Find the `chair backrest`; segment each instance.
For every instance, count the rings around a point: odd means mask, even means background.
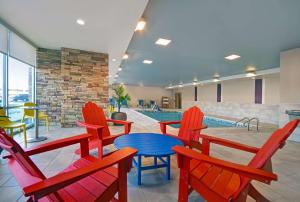
[[[2,108],[0,108],[0,116],[5,116],[3,117],[0,117],[0,124],[1,126],[1,122],[4,123],[10,122],[10,121],[8,117],[5,117],[6,115],[5,110]]]
[[[293,132],[297,126],[300,120],[296,119],[288,123],[282,128],[276,130],[269,138],[264,144],[253,158],[248,165],[252,167],[258,168],[262,168],[265,164],[274,154],[278,149],[283,147],[287,139]]]
[[[12,155],[12,156],[18,163],[23,170],[24,171],[28,174],[34,177],[42,179],[45,179],[45,177],[41,171],[39,169],[24,151],[17,142],[14,141],[14,139],[7,135],[5,131],[1,128],[0,129],[0,147],[1,147]]]
[[[288,123],[282,128],[277,129],[269,138],[260,149],[248,164],[249,167],[259,168],[263,168],[267,162],[268,162],[278,149],[283,147],[284,146],[286,141],[296,128],[299,123],[300,119],[296,119]],[[236,195],[245,188],[248,184],[250,181],[250,179],[246,177],[242,177],[242,181],[241,186],[239,190]]]
[[[30,117],[34,117],[34,110],[24,109],[24,115]],[[26,102],[25,101],[24,106],[31,107],[33,107],[38,106],[34,103],[30,102]]]
[[[204,116],[203,112],[196,106],[194,106],[185,111],[183,114],[180,127],[178,136],[183,137],[181,138],[189,139],[189,129],[203,126],[202,124]],[[198,131],[197,134],[201,132],[199,131]]]
[[[102,108],[96,105],[95,103],[91,102],[87,102],[82,109],[82,113],[83,117],[85,123],[98,125],[103,126],[104,126],[103,130],[103,134],[101,135],[105,136],[103,137],[110,136],[110,133],[106,119],[105,114]],[[98,140],[98,136],[97,131],[91,129],[87,129],[87,133],[93,135],[92,139],[97,138]]]

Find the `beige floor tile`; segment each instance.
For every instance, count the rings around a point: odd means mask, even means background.
[[[300,195],[299,189],[300,185],[300,175],[298,170],[300,166],[300,143],[288,142],[285,147],[276,154],[273,159],[274,171],[279,176],[279,181],[275,182],[270,185],[254,182],[255,186],[267,197],[273,201],[299,201]],[[138,202],[143,201],[147,202],[158,201],[164,202],[177,200],[179,172],[175,156],[173,155],[171,165],[172,168],[171,173],[172,179],[169,181],[165,179],[165,169],[161,169],[143,172],[142,177],[143,186],[137,186],[136,173],[135,169],[132,169],[128,176],[128,195],[129,201]],[[79,157],[74,154],[74,150],[80,146],[76,145],[71,147],[60,149],[34,156],[33,160],[47,176],[52,176],[59,172]],[[253,131],[248,132],[247,129],[239,128],[210,128],[203,131],[203,133],[223,138],[258,147],[262,145],[270,135],[273,129],[267,128],[261,128],[259,132]],[[7,167],[5,160],[0,159],[0,202],[21,201],[26,201],[26,198],[22,197],[22,193]],[[132,110],[124,109],[128,114],[128,119],[135,122],[132,128],[132,132],[161,132],[157,121]],[[247,164],[253,155],[248,153],[213,145],[211,155],[223,159],[243,164]],[[57,139],[83,133],[85,132],[85,128],[67,128],[51,127],[48,133],[44,127],[40,127],[40,134],[48,137],[47,142]],[[189,197],[189,201],[196,202],[204,201],[197,193],[193,192]],[[123,127],[115,126],[111,126],[111,134],[117,134],[123,132]],[[178,130],[168,126],[168,132],[172,134],[177,134]],[[105,152],[111,151],[115,149],[112,145],[105,148]],[[18,142],[22,143],[22,135],[15,137]],[[145,159],[142,161],[146,164],[152,163],[151,159]],[[33,136],[33,128],[28,131],[29,136]],[[91,154],[98,155],[94,150]],[[253,201],[250,197],[247,201]],[[33,146],[38,143],[33,144],[28,145]]]

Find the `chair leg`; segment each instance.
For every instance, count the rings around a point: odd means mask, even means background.
[[[49,132],[49,122],[48,117],[49,116],[45,117],[45,123],[46,121],[45,125],[46,123],[47,132]]]
[[[103,158],[103,146],[102,141],[99,141],[98,150],[98,158],[101,159]]]
[[[118,200],[121,202],[127,202],[127,169],[126,165],[127,166],[125,162],[123,162],[118,165],[118,177],[119,185],[118,196]]]
[[[13,128],[10,128],[10,137],[14,138],[13,137]]]
[[[23,127],[24,139],[24,143],[26,149],[27,147],[27,138],[26,129],[26,125],[24,125]]]
[[[21,120],[21,123],[24,123],[25,119],[25,115],[24,114]]]
[[[262,195],[254,186],[250,183],[248,195],[250,196],[257,201],[262,202],[270,202],[270,200],[269,200]]]
[[[184,170],[185,169],[180,169],[180,176],[179,185],[178,198],[178,202],[188,202],[189,187],[189,183],[188,178],[189,180],[189,175],[188,171]]]

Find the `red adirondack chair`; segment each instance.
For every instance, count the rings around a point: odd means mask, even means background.
[[[203,140],[202,145],[206,154],[202,154],[194,150],[179,146],[172,147],[177,154],[178,167],[180,168],[180,176],[178,201],[183,202],[188,202],[188,194],[194,190],[197,192],[208,201],[216,202],[229,201],[245,201],[248,195],[255,199],[258,201],[269,201],[260,193],[254,187],[251,183],[251,180],[257,180],[265,183],[270,184],[272,180],[277,180],[277,175],[272,173],[272,169],[271,158],[278,149],[283,147],[287,138],[290,136],[297,126],[300,120],[295,120],[290,122],[282,128],[275,131],[261,148],[252,147],[230,141],[204,135],[200,135]],[[249,152],[256,154],[247,166],[246,166],[222,160],[208,156],[210,142],[233,148]]]
[[[105,146],[113,143],[116,138],[122,135],[130,133],[131,127],[132,122],[118,120],[106,119],[103,109],[92,102],[87,102],[82,109],[82,113],[84,121],[84,122],[77,121],[78,126],[82,126],[86,127],[87,133],[92,135],[89,140],[89,150],[93,149],[98,148],[98,154],[99,158],[102,158],[103,148],[103,146]],[[124,133],[116,135],[111,135],[107,122],[111,122],[124,125]],[[77,149],[75,153],[78,154],[80,153],[80,149]]]
[[[185,145],[186,146],[190,145],[190,140],[194,140],[195,142],[199,142],[199,137],[201,130],[207,128],[207,126],[203,126],[202,124],[204,116],[203,112],[197,107],[195,106],[190,108],[183,113],[183,116],[181,121],[165,121],[159,122],[160,124],[161,132],[164,134],[169,135],[176,138],[182,140]],[[179,131],[178,136],[170,134],[168,134],[166,130],[167,126],[172,124],[180,124],[180,127]]]
[[[88,139],[90,135],[85,134],[59,140],[44,144],[25,151],[10,137],[6,134],[4,130],[0,128],[0,146],[11,154],[5,157],[8,161],[8,165],[15,177],[18,183],[22,188],[25,196],[30,198],[28,201],[41,201],[45,202],[64,201],[114,201],[127,202],[127,173],[130,169],[133,156],[137,153],[137,150],[132,148],[125,148],[111,154],[107,157],[99,160],[94,157],[89,155],[88,146]],[[62,172],[52,177],[46,178],[39,168],[35,165],[30,156],[70,145],[80,143],[81,147],[81,158],[72,164]],[[118,193],[118,200],[113,197]],[[116,167],[113,165],[119,165]]]

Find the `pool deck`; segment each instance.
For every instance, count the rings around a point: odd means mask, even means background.
[[[300,165],[300,144],[295,142],[288,141],[284,148],[276,153],[272,160],[274,171],[278,176],[278,181],[268,185],[257,182],[252,183],[270,200],[276,202],[289,201],[295,202],[299,201],[300,195],[299,189],[300,185],[300,175],[299,171]],[[152,170],[143,173],[141,186],[136,186],[136,173],[133,168],[128,176],[128,201],[137,202],[143,201],[148,202],[157,201],[166,202],[177,201],[179,171],[177,167],[175,155],[171,161],[171,181],[165,180],[165,169]],[[262,127],[259,132],[254,131],[249,131],[245,128],[209,128],[203,131],[203,133],[259,147],[263,144],[273,131],[268,128]],[[34,156],[33,159],[41,169],[47,176],[53,175],[60,171],[72,162],[78,158],[74,153],[76,146],[73,146],[57,150]],[[0,159],[0,202],[25,201],[21,191],[7,167],[5,160]],[[134,121],[132,132],[160,132],[159,126],[156,120],[150,118],[142,114],[130,109],[124,109],[128,115],[128,120]],[[211,149],[214,157],[228,160],[239,163],[246,164],[253,155],[244,152],[213,145]],[[46,132],[45,128],[41,126],[40,134],[50,138],[45,142],[82,133],[86,131],[82,128],[70,128],[50,127],[50,131]],[[203,201],[195,192],[190,196],[189,201]],[[111,126],[112,135],[122,131],[123,127]],[[167,131],[177,135],[178,129],[169,127]],[[115,148],[109,145],[105,150],[110,151]],[[29,129],[29,135],[33,135],[34,129]],[[142,159],[145,164],[149,163],[149,159]],[[16,139],[21,140],[21,136],[16,136]],[[250,197],[247,201],[253,201]]]

